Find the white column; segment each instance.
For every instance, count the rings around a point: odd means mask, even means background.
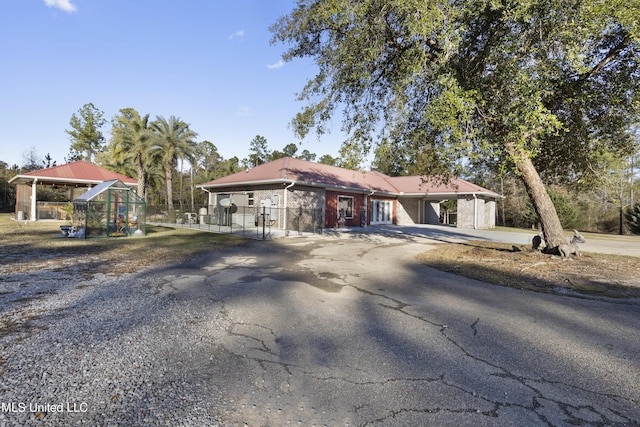
[[[31,206],[31,212],[29,220],[34,221],[37,219],[36,216],[36,205],[37,199],[36,194],[37,178],[34,178],[32,185]]]

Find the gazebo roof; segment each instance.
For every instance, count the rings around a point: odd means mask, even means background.
[[[12,178],[8,183],[17,184],[29,184],[34,183],[46,185],[83,185],[81,186],[93,185],[112,180],[119,180],[124,184],[128,186],[133,186],[137,185],[137,181],[124,175],[103,168],[85,161],[77,161],[75,162],[38,170],[18,175]]]

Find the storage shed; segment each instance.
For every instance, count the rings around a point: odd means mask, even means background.
[[[73,226],[76,237],[121,237],[146,235],[146,205],[144,200],[120,180],[110,180],[97,185],[73,201]]]

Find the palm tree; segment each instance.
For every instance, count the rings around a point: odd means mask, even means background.
[[[142,116],[133,108],[120,109],[120,115],[115,117],[112,122],[112,132],[113,154],[117,158],[123,163],[132,165],[136,173],[138,181],[138,193],[143,199],[147,200],[148,174],[146,166],[150,159],[150,154],[153,134],[150,128],[149,118],[149,114]]]
[[[189,128],[188,124],[173,116],[167,120],[161,116],[157,116],[155,121],[150,125],[154,133],[154,143],[152,149],[160,158],[164,169],[167,195],[167,206],[169,213],[169,217],[173,216],[173,175],[178,158],[188,158],[192,156],[197,147],[195,140],[197,134]]]

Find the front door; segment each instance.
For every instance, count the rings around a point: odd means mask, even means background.
[[[371,200],[371,225],[388,224],[392,224],[392,200],[377,200],[373,199],[375,200]]]

